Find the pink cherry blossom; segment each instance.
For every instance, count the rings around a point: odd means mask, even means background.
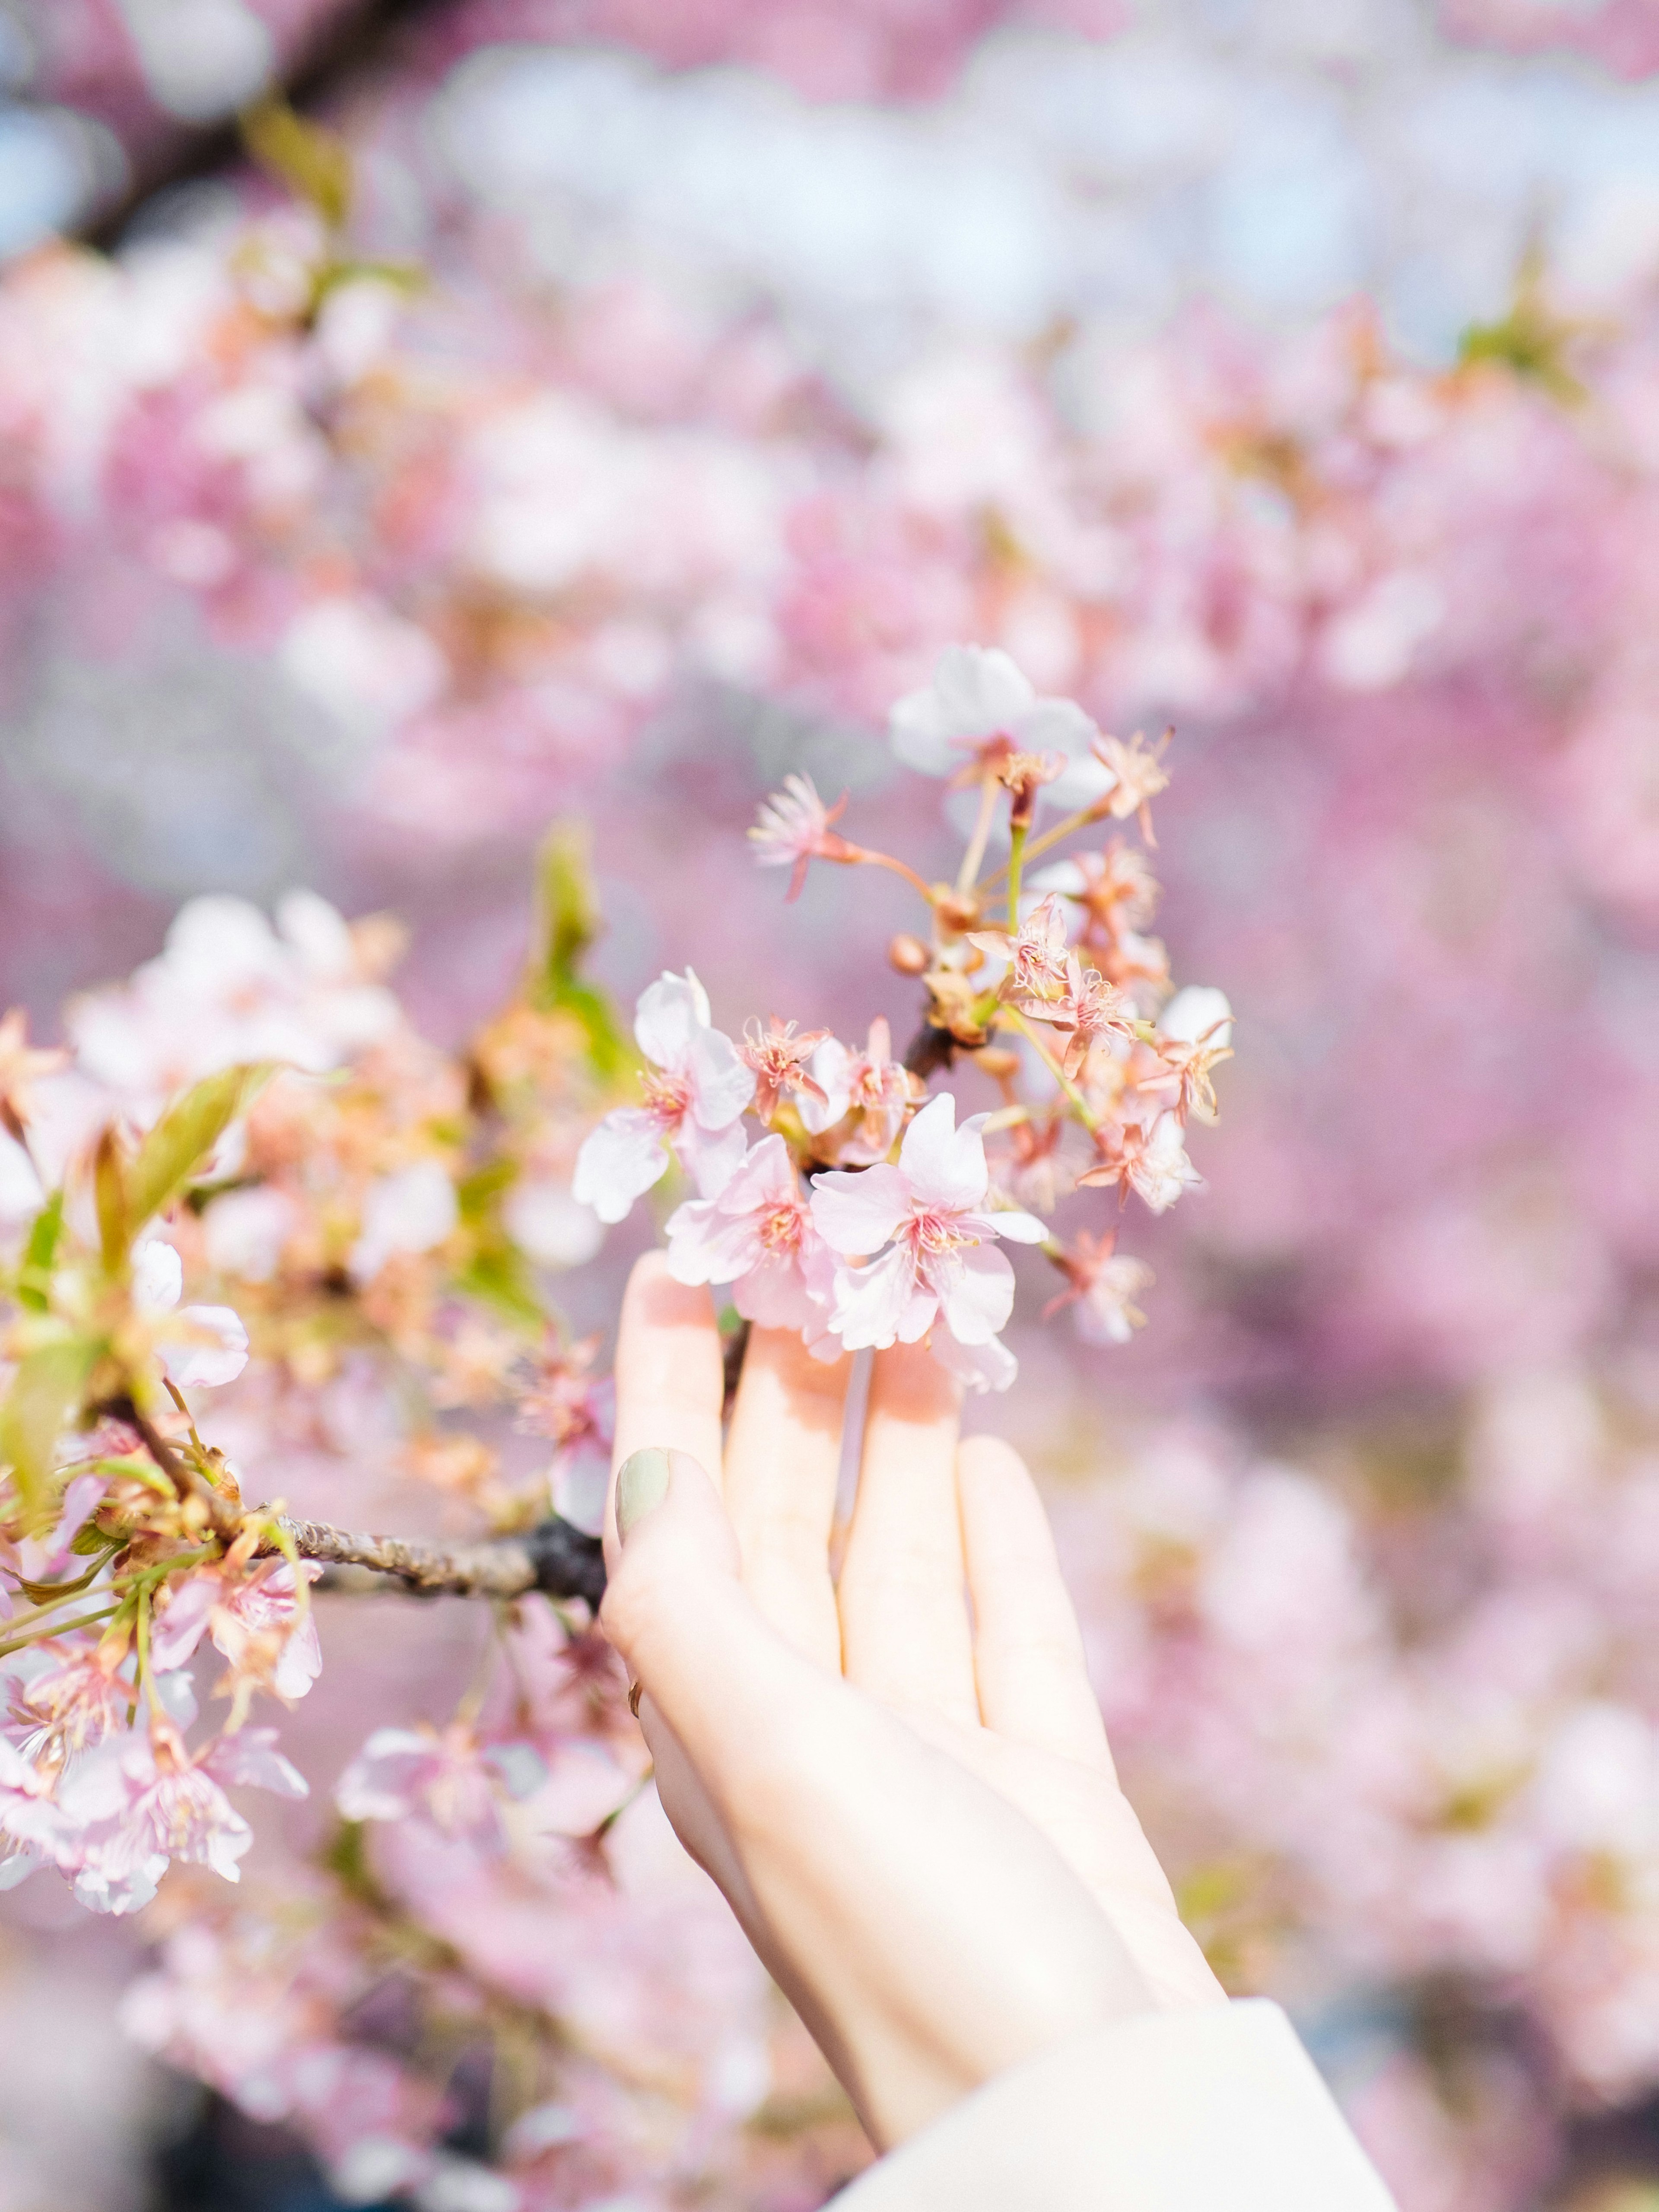
[[[1008,653],[1000,648],[958,644],[939,655],[931,684],[901,699],[892,709],[889,728],[894,751],[906,765],[933,775],[948,775],[998,767],[1007,755],[1055,753],[1066,763],[1048,788],[1056,804],[1073,808],[1089,805],[1112,787],[1114,774],[1093,755],[1097,729],[1082,708],[1067,699],[1042,697]]]
[[[219,1386],[234,1380],[247,1363],[248,1340],[246,1326],[232,1308],[213,1305],[178,1305],[182,1289],[182,1262],[176,1249],[162,1238],[149,1238],[138,1246],[133,1259],[133,1297],[138,1310],[151,1318],[161,1361],[169,1376],[180,1388]]]
[[[301,1605],[295,1568],[286,1559],[246,1563],[232,1557],[222,1569],[202,1567],[173,1585],[165,1604],[157,1608],[151,1632],[151,1662],[162,1673],[184,1666],[205,1633],[230,1664],[232,1672],[259,1681],[288,1704],[304,1696],[321,1670],[321,1656],[313,1615]],[[315,1580],[322,1570],[307,1561],[301,1566],[307,1580]]]
[[[15,1655],[4,1666],[9,1693],[4,1727],[27,1760],[46,1771],[57,1771],[70,1757],[101,1741],[113,1729],[124,1726],[133,1701],[133,1684],[121,1674],[97,1642],[88,1639],[52,1639]]]
[[[763,1327],[799,1329],[823,1337],[834,1264],[782,1138],[769,1134],[752,1148],[716,1199],[685,1202],[670,1218],[667,1228],[670,1272],[683,1284],[731,1284],[732,1303],[741,1316]]]
[[[635,1200],[665,1173],[673,1148],[707,1196],[715,1192],[744,1155],[744,1138],[736,1125],[755,1094],[755,1076],[728,1037],[711,1027],[707,994],[689,969],[683,977],[666,973],[642,994],[636,1010],[635,1038],[654,1072],[644,1078],[645,1105],[614,1109],[585,1140],[577,1157],[573,1191],[608,1224],[624,1218]]]
[[[910,1079],[902,1064],[892,1059],[890,1028],[885,1018],[878,1016],[870,1024],[865,1050],[858,1053],[831,1036],[818,1045],[811,1058],[811,1071],[823,1097],[803,1092],[798,1107],[804,1125],[813,1136],[826,1136],[852,1116],[851,1131],[839,1139],[833,1157],[847,1165],[871,1165],[885,1159],[900,1133],[911,1097]]]
[[[1135,1302],[1154,1281],[1152,1269],[1140,1260],[1115,1252],[1115,1235],[1110,1232],[1098,1238],[1081,1231],[1070,1248],[1062,1252],[1059,1263],[1067,1278],[1068,1286],[1044,1308],[1044,1319],[1069,1304],[1079,1334],[1091,1343],[1122,1345],[1130,1341],[1136,1328],[1145,1325],[1146,1316]]]
[[[896,1165],[878,1164],[859,1173],[833,1171],[814,1177],[812,1215],[825,1244],[848,1258],[875,1255],[860,1266],[842,1266],[836,1273],[830,1328],[848,1349],[919,1341],[939,1319],[958,1344],[971,1348],[988,1345],[1009,1316],[1014,1289],[1012,1268],[994,1243],[1005,1235],[1022,1243],[1041,1243],[1048,1232],[1036,1218],[1020,1212],[988,1212],[989,1179],[981,1135],[982,1115],[956,1127],[954,1095],[942,1091],[910,1122]]]
[[[839,860],[854,858],[857,850],[830,827],[842,815],[848,804],[846,795],[827,810],[810,777],[798,774],[786,777],[783,788],[762,805],[757,823],[748,830],[758,866],[792,867],[793,872],[787,899],[795,901],[804,886],[810,861],[814,856]]]
[[[497,1852],[507,1846],[501,1813],[502,1796],[526,1797],[545,1779],[545,1766],[533,1747],[521,1742],[482,1743],[471,1728],[459,1721],[442,1731],[388,1727],[374,1730],[337,1784],[336,1802],[344,1818],[357,1821],[397,1821],[419,1816],[447,1837],[464,1839],[480,1850]]]

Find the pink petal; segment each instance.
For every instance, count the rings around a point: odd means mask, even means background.
[[[898,1338],[902,1323],[911,1318],[917,1301],[917,1283],[909,1250],[901,1244],[866,1267],[838,1269],[834,1279],[834,1304],[830,1325],[848,1351],[868,1347],[886,1348]],[[926,1332],[926,1319],[915,1336]]]
[[[626,1108],[613,1110],[588,1134],[579,1152],[571,1188],[577,1201],[590,1206],[603,1223],[614,1224],[624,1218],[636,1199],[659,1180],[667,1169],[670,1157],[656,1120],[642,1109]]]
[[[952,1213],[982,1206],[988,1188],[988,1172],[980,1132],[987,1117],[978,1115],[956,1128],[954,1096],[949,1092],[940,1092],[918,1114],[907,1130],[901,1150],[899,1165],[916,1200],[927,1206]]]
[[[941,1313],[951,1334],[966,1346],[983,1345],[1005,1325],[1012,1310],[1015,1285],[1012,1268],[1006,1255],[991,1244],[965,1246],[923,1265],[923,1274],[939,1301]]]
[[[696,1032],[708,1024],[709,1008],[706,993],[691,970],[681,976],[666,972],[642,993],[636,1005],[635,1035],[641,1053],[660,1068],[679,1067],[689,1055]]]
[[[801,1330],[815,1323],[821,1326],[821,1315],[809,1291],[798,1262],[793,1255],[768,1254],[732,1281],[732,1303],[739,1315],[760,1327]]]
[[[218,1740],[201,1763],[202,1769],[222,1784],[257,1787],[295,1800],[309,1796],[309,1786],[295,1767],[276,1748],[276,1730],[271,1727],[243,1730]]]
[[[1042,1243],[1050,1233],[1047,1225],[1038,1218],[1021,1210],[1010,1209],[963,1216],[960,1226],[970,1233],[983,1237],[999,1237],[1029,1245]]]
[[[150,1635],[150,1662],[157,1673],[168,1673],[184,1665],[193,1654],[206,1627],[213,1607],[221,1601],[222,1583],[217,1573],[210,1572],[194,1576],[173,1589],[164,1608],[156,1613]]]
[[[217,1306],[193,1305],[179,1309],[178,1320],[202,1340],[192,1343],[172,1343],[161,1350],[161,1363],[167,1375],[179,1388],[221,1386],[234,1379],[246,1364],[249,1341],[244,1324],[232,1309]]]
[[[806,1091],[799,1095],[796,1102],[804,1126],[815,1135],[834,1126],[849,1110],[849,1073],[854,1055],[838,1039],[829,1037],[815,1049],[808,1064],[811,1075],[825,1094],[822,1102]]]
[[[965,1346],[946,1330],[939,1330],[933,1336],[931,1348],[937,1362],[973,1391],[1006,1390],[1017,1377],[1018,1362],[999,1337],[994,1336],[982,1345]]]
[[[715,1134],[699,1127],[693,1119],[684,1121],[676,1139],[676,1150],[703,1199],[718,1199],[744,1158],[747,1139],[739,1122]]]
[[[756,1073],[740,1057],[733,1042],[722,1033],[709,1027],[699,1030],[693,1037],[689,1055],[692,1085],[692,1111],[696,1122],[706,1131],[723,1130],[739,1117],[753,1098],[756,1086]]]
[[[812,1180],[811,1213],[817,1232],[833,1250],[849,1255],[874,1253],[892,1238],[911,1212],[908,1180],[900,1169],[883,1164],[858,1174],[839,1171],[819,1174]]]

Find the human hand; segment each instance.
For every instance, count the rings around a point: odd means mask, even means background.
[[[754,1329],[724,1445],[720,1347],[708,1292],[677,1285],[654,1254],[636,1266],[624,1303],[617,1356],[617,1463],[628,1475],[607,1504],[605,1629],[641,1690],[640,1713],[665,1808],[681,1840],[722,1889],[758,1954],[816,2038],[878,2148],[902,2141],[991,2076],[1063,2040],[1134,2014],[1218,2002],[1223,1995],[1118,1784],[1043,1511],[1027,1471],[1010,1448],[989,1437],[958,1441],[959,1390],[921,1345],[875,1356],[855,1508],[839,1577],[832,1583],[830,1553],[849,1359],[822,1365],[791,1332]]]

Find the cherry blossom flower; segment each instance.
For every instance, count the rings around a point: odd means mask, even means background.
[[[836,860],[853,860],[860,851],[830,827],[843,814],[848,802],[846,795],[827,810],[810,777],[797,773],[786,777],[783,788],[763,804],[757,823],[746,833],[755,846],[757,863],[763,866],[791,866],[793,872],[787,899],[794,902],[804,886],[810,861],[814,856]]]
[[[1115,770],[1101,763],[1091,750],[1099,733],[1084,709],[1066,699],[1041,697],[1010,656],[1000,648],[962,645],[950,647],[939,657],[931,684],[901,699],[892,710],[890,729],[894,752],[904,764],[934,776],[999,772],[1005,758],[1014,754],[1060,756],[1065,766],[1048,787],[1056,803],[1073,808],[1088,805],[1111,788]]]
[[[171,1587],[166,1603],[156,1609],[151,1632],[151,1662],[160,1672],[185,1666],[205,1633],[229,1663],[232,1675],[246,1685],[265,1687],[289,1705],[305,1695],[321,1671],[321,1656],[314,1618],[301,1602],[295,1567],[289,1560],[238,1558],[236,1547],[219,1568],[203,1565]],[[316,1580],[322,1570],[311,1561],[301,1563],[306,1580]]]
[[[9,1692],[4,1727],[27,1759],[46,1772],[58,1771],[74,1755],[100,1742],[112,1730],[125,1725],[135,1696],[132,1684],[118,1670],[119,1655],[91,1640],[51,1640],[21,1651],[4,1664]]]
[[[785,1097],[797,1097],[818,1103],[823,1103],[822,1088],[810,1070],[815,1049],[828,1038],[829,1032],[820,1030],[797,1034],[797,1024],[782,1022],[774,1015],[764,1030],[752,1019],[745,1027],[742,1058],[757,1074],[753,1110],[763,1121],[770,1120]]]
[[[1139,817],[1141,830],[1150,846],[1156,843],[1152,827],[1149,801],[1169,786],[1169,775],[1162,763],[1162,753],[1169,733],[1156,750],[1148,749],[1140,732],[1126,741],[1103,735],[1095,739],[1094,753],[1110,777],[1106,808],[1115,819]]]
[[[823,1339],[834,1263],[782,1138],[770,1134],[755,1146],[715,1199],[684,1203],[667,1222],[669,1270],[680,1282],[731,1284],[732,1304],[742,1316],[763,1327],[799,1329]],[[827,1355],[833,1358],[841,1348],[831,1340]]]
[[[1212,1071],[1221,1061],[1231,1056],[1232,1013],[1226,994],[1213,987],[1188,987],[1177,993],[1160,1013],[1157,1024],[1158,1051],[1170,1072],[1166,1078],[1154,1079],[1144,1088],[1172,1084],[1177,1092],[1173,1111],[1184,1121],[1189,1113],[1202,1121],[1213,1122],[1218,1112]]]
[[[598,1338],[588,1338],[566,1350],[555,1344],[519,1401],[518,1425],[550,1437],[555,1447],[548,1474],[554,1510],[589,1534],[599,1534],[611,1457],[615,1409],[615,1383],[610,1376],[593,1376],[589,1371],[599,1346]]]
[[[182,1262],[176,1248],[160,1237],[143,1241],[134,1252],[132,1283],[135,1308],[151,1321],[161,1358],[170,1378],[179,1389],[222,1385],[234,1380],[246,1364],[249,1338],[239,1316],[228,1307],[204,1305],[178,1306],[182,1290]]]
[[[0,1735],[0,1889],[9,1888],[57,1855],[72,1832],[72,1825],[59,1806],[52,1802],[51,1778],[27,1759],[12,1742]]]
[[[1115,1183],[1122,1193],[1132,1189],[1155,1214],[1167,1211],[1185,1190],[1203,1182],[1186,1152],[1183,1129],[1179,1116],[1170,1111],[1158,1115],[1149,1129],[1133,1122],[1105,1135],[1106,1140],[1103,1161],[1078,1177],[1079,1186]]]
[[[826,1038],[813,1053],[810,1068],[822,1097],[803,1092],[799,1108],[803,1124],[813,1136],[829,1135],[852,1115],[851,1131],[837,1138],[834,1158],[848,1165],[869,1165],[885,1159],[899,1135],[911,1099],[911,1081],[903,1066],[892,1059],[890,1029],[885,1018],[878,1016],[870,1024],[865,1051],[858,1054],[833,1037]]]
[[[1146,1316],[1134,1302],[1154,1280],[1152,1269],[1137,1258],[1116,1254],[1114,1231],[1097,1237],[1081,1231],[1057,1260],[1069,1284],[1044,1310],[1044,1319],[1071,1305],[1078,1334],[1087,1342],[1121,1345],[1131,1341],[1134,1330],[1145,1325]]]
[[[255,1731],[245,1744],[234,1736],[217,1740],[200,1759],[192,1758],[175,1729],[158,1716],[123,1739],[113,1736],[70,1770],[60,1790],[60,1802],[78,1828],[69,1864],[77,1898],[94,1910],[123,1914],[146,1903],[172,1859],[206,1866],[228,1882],[240,1881],[240,1861],[252,1844],[252,1831],[226,1796],[222,1783],[247,1783],[285,1796],[303,1797],[307,1785],[290,1765],[270,1749],[271,1731]]]
[[[1048,1233],[1037,1219],[1021,1212],[988,1212],[989,1179],[981,1135],[982,1115],[956,1127],[954,1097],[943,1091],[918,1114],[906,1132],[896,1165],[878,1164],[857,1174],[834,1170],[814,1178],[811,1210],[821,1237],[832,1249],[848,1258],[881,1255],[836,1271],[831,1327],[848,1349],[918,1341],[940,1320],[958,1344],[971,1348],[988,1345],[1009,1316],[1014,1289],[1012,1269],[994,1240],[1041,1243]]]
[[[374,1730],[336,1785],[336,1802],[344,1819],[364,1821],[399,1821],[419,1816],[447,1837],[464,1839],[480,1851],[497,1852],[506,1848],[501,1797],[526,1798],[545,1780],[545,1766],[533,1746],[522,1742],[482,1743],[472,1728],[458,1721],[442,1731],[388,1727]]]
[[[1033,890],[1058,892],[1079,902],[1085,910],[1085,939],[1102,933],[1109,941],[1127,930],[1143,929],[1155,912],[1159,890],[1144,853],[1115,839],[1103,853],[1085,852],[1046,866],[1030,878]]]
[[[1043,897],[1021,921],[1017,933],[994,929],[971,932],[969,941],[983,951],[1008,962],[1007,992],[1023,1008],[1045,1019],[1042,1011],[1046,1003],[1063,998],[1067,988],[1068,927],[1060,898],[1053,893]]]
[[[665,975],[640,997],[635,1034],[641,1051],[656,1072],[645,1078],[645,1106],[614,1109],[585,1140],[578,1155],[572,1190],[607,1224],[623,1220],[636,1199],[665,1173],[673,1147],[705,1195],[714,1194],[742,1157],[745,1146],[738,1122],[755,1093],[755,1076],[728,1037],[711,1027],[707,994],[694,973]]]

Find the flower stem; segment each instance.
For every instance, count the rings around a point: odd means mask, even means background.
[[[1093,1133],[1100,1125],[1100,1118],[1091,1107],[1081,1091],[1049,1053],[1034,1028],[1017,1009],[1005,1006],[1003,1012],[1027,1037],[1044,1065],[1054,1076],[1073,1105],[1080,1121]]]
[[[852,856],[857,863],[883,866],[899,875],[915,887],[932,908],[934,896],[932,887],[913,869],[894,856],[864,848],[857,848]]]
[[[958,897],[966,897],[971,891],[983,858],[994,813],[999,786],[994,776],[988,776],[982,784],[979,814],[957,879],[956,889]]]
[[[1022,869],[1028,833],[1024,824],[1013,826],[1011,832],[1012,844],[1010,858],[1007,866],[1008,889],[1007,895],[1007,927],[1010,933],[1017,933],[1019,927],[1018,904]]]
[[[1023,857],[1027,861],[1034,860],[1074,832],[1100,818],[1094,805],[1078,811],[1051,829],[1031,839],[1025,848]],[[1012,865],[1005,864],[994,871],[975,887],[981,896],[995,888]]]

